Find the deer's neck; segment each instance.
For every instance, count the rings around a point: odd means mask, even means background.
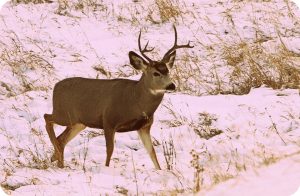
[[[152,116],[161,102],[163,98],[165,92],[155,93],[154,92],[146,82],[144,74],[143,74],[141,78],[137,84],[135,93],[138,107],[140,107],[138,108],[147,114],[147,115]]]

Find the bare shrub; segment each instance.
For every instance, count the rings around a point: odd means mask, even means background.
[[[200,186],[202,183],[201,171],[202,173],[204,170],[199,161],[200,161],[199,158],[199,154],[193,149],[190,153],[192,156],[191,165],[194,170],[194,185],[193,189],[194,193],[199,192],[200,190]]]
[[[165,140],[162,141],[163,151],[163,152],[167,166],[168,171],[169,170],[173,170],[175,166],[176,162],[176,152],[172,136],[169,136],[168,140],[167,141]]]
[[[200,138],[209,139],[213,137],[222,133],[223,133],[223,131],[215,127],[215,125],[214,125],[217,120],[217,117],[208,113],[199,113],[199,118],[197,124],[193,123],[191,125],[193,128],[195,132]]]

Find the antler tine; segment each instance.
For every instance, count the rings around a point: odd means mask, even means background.
[[[141,40],[140,42],[141,36],[141,29],[140,31],[138,40],[138,44],[139,50],[143,57],[147,59],[149,63],[153,62],[149,57],[145,55],[146,52],[150,52],[154,50],[154,47],[149,49],[147,49],[149,42],[148,40],[143,50],[141,46]]]
[[[182,48],[191,48],[195,47],[190,45],[191,41],[188,41],[188,43],[184,45],[177,45],[177,31],[175,25],[173,25],[175,35],[175,39],[174,44],[171,49],[170,48],[164,56],[163,59],[164,59],[172,53],[170,52],[172,52],[177,49]]]
[[[174,24],[173,23],[173,27],[175,35],[175,39],[173,47],[177,45],[177,30]]]

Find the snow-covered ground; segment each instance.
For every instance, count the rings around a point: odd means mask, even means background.
[[[299,70],[300,12],[293,3],[286,1],[191,1],[164,1],[173,3],[181,12],[167,21],[157,9],[160,1],[106,1],[76,1],[84,4],[69,3],[66,10],[58,10],[58,3],[24,4],[7,3],[0,11],[0,176],[1,186],[6,193],[14,195],[135,195],[154,194],[158,195],[181,194],[220,195],[292,195],[300,186],[300,89],[273,89],[265,85],[250,90],[249,94],[241,95],[224,94],[224,92],[235,92],[230,88],[234,85],[230,79],[231,68],[225,65],[230,61],[224,57],[232,46],[240,44],[242,40],[250,45],[259,42],[266,51],[288,55],[282,62],[290,62]],[[104,162],[106,157],[105,142],[102,130],[88,128],[67,145],[65,152],[65,169],[59,169],[56,164],[50,162],[53,149],[44,127],[43,114],[52,112],[52,92],[54,84],[61,79],[74,76],[94,78],[124,78],[139,79],[140,75],[130,67],[127,53],[131,50],[137,51],[137,37],[140,29],[143,29],[143,43],[150,39],[149,45],[156,47],[152,58],[158,60],[173,42],[172,25],[173,21],[178,28],[178,43],[184,43],[189,40],[196,46],[192,49],[178,49],[178,57],[172,74],[179,88],[178,92],[166,94],[162,103],[155,114],[155,120],[151,132],[159,161],[163,169],[159,172],[155,169],[136,132],[116,134],[116,144],[110,167],[105,167]],[[171,150],[171,155],[164,152],[164,146]],[[64,128],[56,126],[57,135]],[[285,46],[289,53],[280,52]],[[173,170],[168,170],[167,166],[172,166]]]
[[[295,196],[300,194],[299,179],[300,168],[299,166],[300,162],[300,158],[299,154],[286,158],[278,162],[267,167],[244,173],[237,178],[231,179],[214,187],[210,190],[203,193],[205,195],[230,195],[232,196],[245,195],[294,195]]]

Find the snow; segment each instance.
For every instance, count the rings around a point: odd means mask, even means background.
[[[93,78],[122,78],[139,79],[140,74],[129,66],[128,53],[131,50],[137,51],[137,36],[142,28],[142,43],[149,39],[149,44],[156,47],[152,57],[158,61],[174,41],[171,22],[155,24],[151,20],[160,21],[159,13],[155,10],[153,1],[140,1],[136,3],[130,0],[118,1],[103,0],[94,12],[90,6],[80,10],[70,7],[68,13],[60,15],[57,10],[58,2],[40,4],[8,3],[3,6],[0,12],[0,109],[0,185],[7,194],[18,195],[137,195],[167,195],[171,194],[226,195],[300,195],[300,93],[300,89],[272,89],[263,84],[260,88],[252,88],[248,94],[238,95],[212,93],[215,86],[213,69],[218,71],[226,89],[229,85],[228,78],[229,70],[221,54],[223,47],[246,39],[251,43],[256,39],[268,37],[269,40],[261,44],[268,52],[276,54],[280,49],[281,41],[293,54],[299,54],[299,22],[300,12],[294,4],[289,4],[292,16],[288,15],[286,1],[213,1],[200,1],[191,0],[177,3],[185,14],[175,22],[178,32],[178,43],[185,43],[190,39],[195,46],[192,50],[184,49],[178,51],[176,64],[172,74],[182,74],[182,81],[174,79],[181,88],[178,92],[166,94],[162,103],[156,112],[153,126],[151,130],[158,159],[163,169],[156,171],[136,132],[116,134],[115,148],[110,167],[104,167],[106,155],[105,141],[102,130],[88,128],[68,144],[65,150],[65,168],[61,169],[49,161],[54,149],[45,130],[43,115],[52,111],[52,92],[54,84],[64,78],[78,76]],[[163,145],[170,145],[170,141],[174,143],[173,170],[168,170]],[[195,176],[197,172],[191,160],[203,169],[200,173],[200,190],[195,193]],[[299,57],[295,55],[289,59],[296,66],[300,65]],[[56,125],[56,135],[65,129]],[[192,59],[197,63],[188,65],[185,59]],[[283,34],[282,39],[278,39],[276,30]],[[189,65],[193,73],[184,72]]]
[[[233,196],[238,195],[272,195],[276,196],[283,195],[290,195],[295,194],[300,195],[298,190],[300,181],[299,174],[300,173],[299,166],[300,157],[298,153],[297,155],[292,156],[273,164],[266,168],[261,168],[250,172],[246,172],[238,176],[237,178],[231,179],[214,187],[210,190],[202,194],[209,196],[216,195],[229,195]]]

